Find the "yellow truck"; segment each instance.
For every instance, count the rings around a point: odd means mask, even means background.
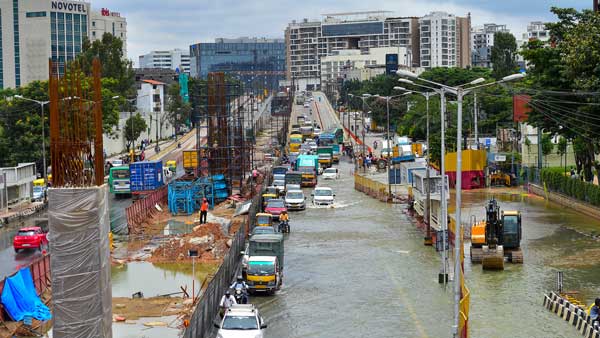
[[[200,150],[184,150],[183,153],[183,167],[186,173],[191,173],[195,172],[198,166],[198,151]]]

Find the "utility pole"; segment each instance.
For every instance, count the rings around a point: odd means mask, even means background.
[[[476,145],[476,149],[478,150],[480,149],[478,137],[478,116],[477,97],[477,92],[474,92],[474,133]]]
[[[430,225],[431,219],[431,197],[430,193],[431,189],[430,170],[430,145],[429,140],[430,136],[429,121],[429,102],[430,92],[425,93],[426,103],[426,125],[427,123],[426,132],[427,156],[426,172],[427,190],[427,201],[425,205],[426,232],[426,236],[424,240],[424,245],[432,245],[431,229]],[[388,142],[388,146],[390,145]]]
[[[441,114],[441,160],[440,158],[441,168],[442,185],[441,188],[441,209],[442,217],[440,227],[442,231],[442,272],[439,276],[438,281],[446,286],[447,282],[447,266],[446,249],[448,221],[447,216],[447,210],[446,189],[445,191],[446,183],[445,158],[445,90],[442,86],[440,94],[441,100],[440,110]]]

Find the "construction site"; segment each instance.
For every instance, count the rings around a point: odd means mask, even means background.
[[[0,318],[0,337],[25,336],[75,337],[139,335],[142,330],[147,337],[161,336],[168,332],[180,334],[189,326],[218,310],[215,302],[235,273],[250,223],[254,217],[264,178],[273,159],[280,154],[289,121],[291,93],[256,95],[246,91],[240,83],[220,73],[211,73],[199,91],[190,93],[190,99],[198,105],[193,116],[194,128],[184,138],[184,148],[169,147],[156,156],[158,161],[176,161],[177,169],[173,178],[164,180],[156,189],[144,191],[125,210],[128,235],[111,234],[109,209],[113,208],[105,182],[102,134],[101,64],[95,60],[92,74],[83,74],[76,64],[70,65],[59,79],[55,71],[50,80],[50,136],[52,187],[49,191],[49,248],[40,261],[34,261],[28,268],[32,277],[22,277],[20,271],[1,282],[0,290],[18,285],[12,281],[31,279],[36,290],[30,295],[35,308],[21,313],[22,317],[14,317],[15,312],[7,310]],[[150,162],[141,162],[141,177],[156,177],[159,166]],[[205,197],[211,205],[206,223],[200,224],[199,209]],[[43,316],[37,316],[40,308],[48,309]],[[15,295],[15,308],[22,306]],[[26,289],[28,281],[19,286]],[[52,63],[49,69],[58,69]]]

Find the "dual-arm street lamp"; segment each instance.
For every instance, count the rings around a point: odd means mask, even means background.
[[[386,114],[387,118],[386,139],[386,144],[388,149],[387,152],[387,160],[388,162],[386,168],[387,168],[388,182],[388,196],[392,197],[391,193],[391,189],[390,170],[392,156],[391,155],[392,145],[391,147],[390,132],[390,105],[389,107],[390,100],[396,98],[412,94],[411,92],[407,92],[399,95],[387,96],[375,95],[372,97],[384,99],[386,102]]]
[[[44,101],[27,98],[20,95],[15,95],[12,97],[19,99],[39,104],[41,108],[42,128],[42,146],[43,168],[43,176],[45,184],[47,184],[47,167],[46,158],[45,135],[45,121],[44,106],[48,104],[51,101]]]
[[[362,152],[363,162],[366,158],[365,139],[365,106],[367,105],[365,101],[369,98],[373,96],[375,96],[371,94],[366,93],[361,96],[356,96],[352,94],[348,94],[348,96],[352,97],[356,97],[362,100],[362,132]],[[363,163],[363,172],[366,172],[366,167]],[[355,124],[355,132],[359,132],[358,131],[356,127],[356,122]]]
[[[426,141],[427,155],[426,162],[427,198],[427,202],[425,205],[425,217],[427,225],[426,230],[425,245],[432,245],[431,229],[430,225],[431,219],[431,200],[430,195],[431,191],[430,180],[430,127],[429,104],[429,100],[431,96],[438,94],[437,92],[433,91],[432,92],[410,91],[402,87],[397,86],[392,89],[397,90],[403,90],[409,93],[419,94],[425,97],[426,101]],[[405,80],[404,78],[399,80]]]
[[[461,287],[460,282],[462,273],[460,256],[462,243],[460,235],[461,217],[462,166],[462,121],[463,97],[476,89],[521,79],[526,75],[523,73],[513,74],[505,77],[498,81],[482,84],[486,80],[482,78],[476,79],[466,84],[454,87],[449,86],[421,78],[409,71],[405,70],[398,70],[397,74],[402,77],[419,80],[438,87],[442,98],[442,111],[443,113],[444,93],[447,92],[456,95],[458,100],[457,121],[457,137],[456,186],[456,200],[454,244],[455,248],[454,285],[454,316],[453,335],[458,338],[459,332]],[[445,155],[444,150],[444,136],[442,133],[442,154],[441,152],[442,163]],[[444,168],[442,168],[442,179],[445,175]],[[442,127],[443,129],[444,119],[442,114]],[[444,183],[442,186],[442,193],[445,189]],[[473,86],[475,87],[463,88],[466,86]],[[444,196],[441,203],[445,203]],[[407,80],[401,82],[410,83]],[[443,226],[447,226],[447,222]],[[418,85],[422,87],[426,86]]]

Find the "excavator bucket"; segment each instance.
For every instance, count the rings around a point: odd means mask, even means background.
[[[490,248],[487,246],[483,246],[482,268],[485,270],[504,270],[504,258],[503,247],[500,245],[498,245],[494,248]]]

